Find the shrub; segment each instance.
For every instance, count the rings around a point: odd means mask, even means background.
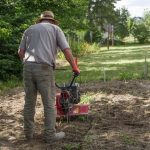
[[[22,66],[21,68],[21,63],[17,62],[16,60],[6,59],[1,59],[0,62],[0,78],[2,81],[6,81],[12,78],[12,76],[15,77],[13,76],[17,77],[20,77],[21,75],[21,70]]]
[[[99,43],[101,40],[102,36],[101,32],[95,29],[92,30],[94,31],[87,31],[85,35],[84,40],[89,43],[94,43],[92,42]],[[91,38],[91,36],[92,36],[92,37]]]
[[[144,23],[138,23],[140,24],[136,24],[133,30],[133,35],[136,39],[137,37],[137,40],[140,42],[138,43],[143,43],[147,42],[150,35],[149,34],[148,28],[146,27]]]
[[[99,45],[95,43],[94,44],[90,44],[86,42],[78,42],[74,41],[74,42],[71,46],[72,52],[73,50],[73,55],[76,56],[80,56],[92,53],[96,51],[98,50],[96,49],[100,49]]]

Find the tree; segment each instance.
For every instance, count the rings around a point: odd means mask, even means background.
[[[132,31],[133,37],[134,35],[135,39],[136,37],[139,42],[140,43],[144,43],[148,41],[149,35],[149,31],[147,27],[144,22],[143,18],[134,18],[134,26]]]
[[[62,28],[67,32],[71,31],[72,32],[86,28],[85,22],[86,10],[88,5],[88,1],[86,0],[32,0],[1,0],[0,3],[0,80],[5,80],[9,79],[13,75],[20,77],[21,75],[21,64],[19,59],[18,58],[17,51],[22,34],[24,30],[32,24],[34,24],[36,20],[39,16],[41,12],[46,10],[50,8],[54,12],[55,16],[60,22],[61,29]]]
[[[106,0],[108,1],[104,0],[90,0],[89,2],[88,13],[88,17],[89,23],[96,25],[97,27],[99,26],[104,27],[102,26],[106,23],[112,23],[114,20],[115,16],[115,12],[114,7],[115,9],[115,3],[120,0]]]
[[[36,18],[40,15],[41,11],[47,10],[49,8],[54,12],[55,16],[59,21],[60,22],[60,26],[64,29],[70,29],[71,31],[74,30],[81,29],[84,25],[84,23],[83,22],[86,14],[87,4],[88,3],[87,0],[51,0],[52,1],[48,0],[28,0],[24,1],[22,0],[23,7],[24,13],[31,14],[32,18],[32,20],[36,20]],[[34,15],[34,19],[33,17]]]
[[[117,16],[117,20],[115,24],[115,35],[116,35],[120,38],[122,39],[129,35],[130,31],[132,27],[132,20],[130,19],[130,15],[128,10],[126,8],[122,8],[117,10],[116,9]]]
[[[127,22],[127,26],[129,35],[133,34],[132,33],[132,31],[134,27],[134,18],[128,17]]]
[[[116,16],[115,9],[114,10],[115,6],[115,3],[120,0],[116,0],[89,0],[88,12],[87,16],[88,22],[89,31],[88,32],[92,31],[94,34],[96,29],[97,31],[98,32],[103,32],[105,30],[104,27],[107,24],[113,24]],[[98,41],[97,38],[96,40]]]
[[[143,18],[144,22],[147,27],[149,31],[150,34],[150,11],[146,10],[144,13],[144,17]]]

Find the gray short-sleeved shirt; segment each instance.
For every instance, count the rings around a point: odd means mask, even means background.
[[[24,62],[29,61],[29,62],[33,62],[49,64],[50,66],[54,66],[55,65],[55,61],[58,50],[58,46],[63,52],[64,49],[69,48],[69,45],[63,32],[58,26],[51,24],[48,22],[43,22],[31,26],[24,32],[19,48],[25,50],[25,53]]]

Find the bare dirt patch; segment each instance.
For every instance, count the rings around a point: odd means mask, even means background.
[[[110,82],[102,83],[97,83],[85,84],[81,86],[81,93],[93,92],[88,120],[84,117],[74,118],[69,124],[64,120],[57,120],[57,129],[66,132],[66,138],[62,141],[54,143],[50,145],[44,143],[42,139],[43,121],[43,108],[40,96],[38,97],[35,120],[36,124],[36,128],[35,137],[33,141],[29,142],[25,141],[23,133],[23,122],[22,111],[24,103],[24,94],[23,89],[15,89],[0,97],[0,150],[20,150],[86,150],[149,150],[150,148],[150,81],[131,81],[127,82],[117,81]]]

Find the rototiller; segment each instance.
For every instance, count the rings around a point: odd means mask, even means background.
[[[89,106],[88,104],[82,104],[78,103],[80,102],[80,93],[79,88],[80,88],[78,83],[74,83],[75,79],[78,75],[77,74],[73,74],[72,80],[71,81],[69,85],[59,86],[60,85],[56,84],[56,87],[62,90],[61,91],[60,93],[57,93],[56,98],[56,104],[57,116],[60,117],[62,116],[67,117],[68,120],[71,116],[83,115],[87,115],[88,114]]]

